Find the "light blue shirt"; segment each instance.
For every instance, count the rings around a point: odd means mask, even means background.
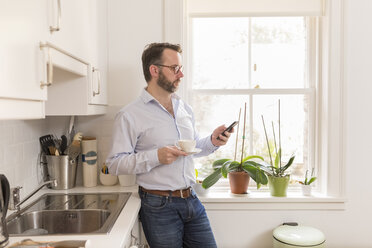
[[[193,156],[203,156],[208,155],[218,149],[211,141],[211,135],[200,139],[195,129],[195,124],[193,112],[190,106],[185,103],[175,94],[171,95],[175,118],[151,95],[144,89],[141,95],[138,99],[121,109],[115,118],[113,130],[112,147],[106,162],[110,173],[118,175],[123,174],[137,174],[137,184],[147,189],[162,190],[172,190],[183,189],[188,187],[195,183],[195,173],[192,155],[186,156],[180,156],[173,163],[166,165],[159,162],[157,150],[165,146],[175,145],[179,139],[189,139],[196,140],[196,147],[202,149],[200,153]]]

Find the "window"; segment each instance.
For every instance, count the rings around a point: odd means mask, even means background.
[[[241,115],[239,128],[231,138],[228,144],[212,155],[194,160],[201,176],[210,174],[212,161],[218,158],[235,158],[240,161],[241,149],[244,105],[246,104],[247,113],[245,129],[245,156],[255,154],[263,156],[269,161],[268,153],[261,116],[264,117],[270,144],[275,144],[272,132],[273,125],[278,135],[278,103],[280,98],[281,112],[281,143],[283,151],[283,162],[293,154],[297,155],[291,169],[292,180],[302,179],[307,169],[311,169],[315,164],[315,134],[317,97],[316,54],[316,17],[190,17],[190,27],[189,82],[188,87],[189,101],[193,106],[197,123],[197,128],[202,136],[208,135],[217,125],[225,123],[227,126]],[[235,142],[237,131],[239,136],[237,146]]]

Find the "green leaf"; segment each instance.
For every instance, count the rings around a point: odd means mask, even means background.
[[[243,170],[247,172],[253,180],[257,183],[257,187],[259,187],[259,183],[261,186],[261,184],[265,185],[268,183],[268,179],[264,171],[257,167],[249,163],[254,161],[245,161],[247,162],[243,164]]]
[[[233,161],[229,160],[227,161],[222,165],[221,169],[221,173],[224,178],[227,178],[228,170],[229,172],[229,167],[232,162]]]
[[[230,159],[222,159],[214,161],[212,165],[213,169],[216,169],[214,170],[221,168],[223,164],[227,161],[232,160]]]
[[[229,172],[232,171],[238,171],[240,166],[240,163],[238,161],[235,161],[231,162],[231,163],[229,167]]]
[[[294,160],[295,156],[292,156],[288,162],[284,167],[282,167],[281,173],[282,173],[290,167]]]
[[[261,160],[264,161],[263,157],[256,155],[250,155],[252,156],[248,156],[241,161],[244,162],[248,160],[250,160],[256,158]]]
[[[267,174],[272,175],[273,175],[272,168],[273,168],[272,166],[268,166],[257,163],[254,164],[256,164],[255,166],[259,168]]]
[[[218,169],[213,172],[213,173],[203,180],[202,187],[206,189],[212,186],[222,177],[221,172],[221,171],[222,170]]]
[[[314,182],[317,178],[318,177],[312,177],[309,181],[308,183],[309,185]]]
[[[256,169],[258,169],[257,172],[257,180],[256,182],[260,184],[266,185],[268,183],[268,179],[264,171],[259,168]]]
[[[221,172],[223,177],[226,178],[227,178],[227,174],[232,171],[239,171],[239,169],[240,163],[236,161],[233,161],[229,160],[231,161],[226,161],[221,168]]]
[[[275,168],[279,168],[280,166],[279,167],[281,155],[281,148],[279,148],[279,150],[277,154],[276,155],[274,164]]]
[[[257,185],[257,189],[260,189],[261,188],[261,184],[259,183],[255,184]]]
[[[247,160],[243,165],[243,167],[242,165],[244,171],[246,171],[253,180],[256,181],[256,174],[257,168],[254,166],[246,162],[248,162]]]
[[[256,167],[260,167],[264,165],[261,165],[261,164],[254,161],[246,161],[242,164],[244,165],[245,164],[251,165]]]

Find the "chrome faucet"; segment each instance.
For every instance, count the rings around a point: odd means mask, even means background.
[[[15,210],[19,211],[21,205],[34,195],[45,186],[48,185],[55,187],[57,186],[57,180],[51,180],[43,183],[36,189],[28,195],[21,201],[20,200],[20,189],[23,187],[18,187],[12,188],[11,187],[10,192],[11,198],[10,196],[10,201],[8,209],[11,210]]]

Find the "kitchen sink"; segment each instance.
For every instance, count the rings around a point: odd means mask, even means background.
[[[28,236],[41,235],[64,234],[86,234],[109,233],[112,227],[131,194],[132,193],[97,193],[91,194],[74,193],[72,194],[45,194],[29,205],[20,211],[14,213],[7,218],[7,225],[9,236]]]

